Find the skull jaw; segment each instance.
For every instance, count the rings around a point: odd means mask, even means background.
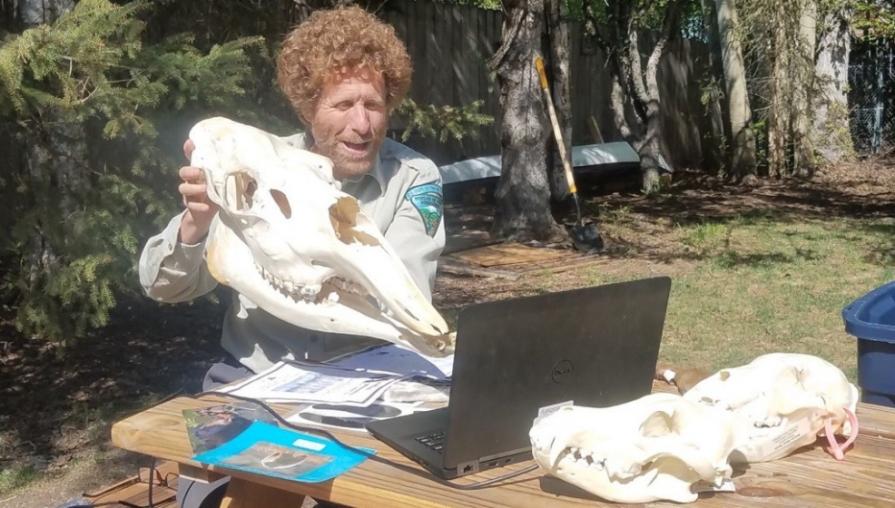
[[[277,291],[255,268],[255,263],[251,251],[239,237],[219,221],[216,227],[209,233],[206,262],[210,273],[217,281],[234,289],[274,316],[294,325],[319,331],[372,337],[388,341],[430,356],[445,356],[453,353],[453,335],[433,336],[420,335],[390,319],[361,297],[348,293],[340,293],[337,302],[325,298],[321,301],[294,300]]]
[[[625,478],[614,477],[604,468],[583,464],[571,458],[562,458],[550,474],[608,501],[623,503],[642,503],[666,500],[681,503],[694,502],[699,495],[690,488],[702,479],[681,461],[672,457],[665,457],[658,460],[635,475]]]

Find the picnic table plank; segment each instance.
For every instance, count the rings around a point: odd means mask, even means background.
[[[183,410],[209,406],[233,401],[223,397],[204,397],[200,400],[180,396],[116,423],[112,429],[112,442],[119,447],[187,465],[229,474],[242,480],[240,489],[262,486],[348,505],[410,507],[447,506],[613,506],[557,480],[543,477],[541,472],[533,471],[495,487],[476,490],[461,490],[445,485],[434,479],[422,468],[369,435],[349,432],[333,432],[339,439],[351,445],[377,449],[377,457],[331,481],[317,484],[307,484],[202,465],[194,462],[182,414]],[[815,444],[788,457],[774,462],[750,465],[737,469],[734,476],[737,493],[703,494],[695,506],[716,507],[778,506],[784,507],[823,506],[859,507],[890,506],[895,498],[895,410],[873,405],[859,404],[857,413],[862,425],[862,433],[844,461],[836,461]],[[497,477],[531,464],[525,463],[492,470],[456,480],[459,485]],[[289,406],[273,405],[282,414],[290,414]],[[680,506],[672,503],[650,503],[645,506]],[[380,458],[395,462],[399,468],[381,462]],[[655,389],[665,391],[667,387],[657,384]]]

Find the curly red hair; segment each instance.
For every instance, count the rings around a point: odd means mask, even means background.
[[[323,85],[329,79],[337,79],[342,75],[360,70],[373,72],[383,76],[386,92],[386,106],[391,109],[398,105],[408,91],[411,82],[412,64],[405,46],[398,38],[393,28],[357,6],[351,6],[327,10],[314,11],[307,20],[299,25],[286,36],[277,60],[277,75],[279,86],[304,122],[312,117]]]

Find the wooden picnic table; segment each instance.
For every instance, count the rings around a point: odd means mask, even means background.
[[[214,479],[224,473],[232,476],[225,505],[230,508],[248,506],[301,506],[303,496],[354,506],[412,507],[449,506],[501,506],[524,507],[562,506],[610,506],[614,503],[604,502],[536,470],[496,486],[477,490],[460,490],[438,482],[422,468],[371,436],[349,431],[333,432],[339,439],[351,445],[375,448],[379,456],[401,464],[401,469],[369,459],[358,467],[333,480],[317,484],[300,483],[238,471],[233,471],[202,465],[193,460],[182,411],[231,402],[228,398],[204,397],[200,400],[180,396],[115,423],[112,428],[112,442],[121,448],[178,463],[185,475]],[[816,444],[778,461],[751,465],[735,470],[734,481],[737,493],[703,493],[694,506],[711,507],[783,506],[788,507],[895,507],[895,409],[860,403],[857,410],[862,432],[843,462],[836,461]],[[533,464],[527,462],[509,467],[494,469],[454,481],[466,484],[497,477]],[[680,506],[673,503],[650,503],[644,506]],[[275,406],[283,415],[290,412],[289,406]],[[668,390],[658,384],[653,389]]]

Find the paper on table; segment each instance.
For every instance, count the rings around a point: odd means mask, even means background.
[[[297,362],[279,362],[267,370],[239,384],[218,390],[241,396],[276,402],[334,403],[350,405],[367,406],[379,397],[390,385],[399,380],[401,376],[358,371],[343,367],[320,364],[309,365]]]
[[[382,346],[378,346],[329,362],[331,365],[374,373],[383,373],[401,376],[423,377],[439,381],[451,379],[452,374],[454,354],[439,358],[426,356],[414,351],[391,344]]]

